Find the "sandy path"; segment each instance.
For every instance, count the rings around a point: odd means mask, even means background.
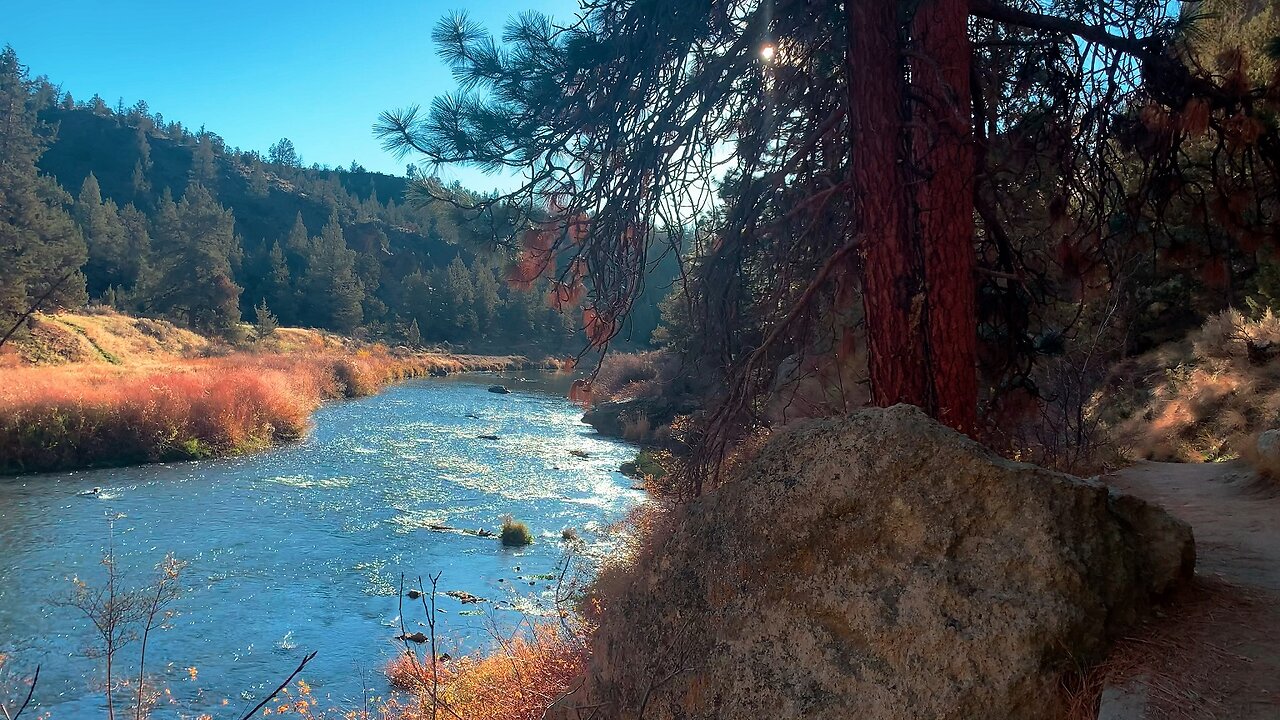
[[[1145,718],[1280,719],[1280,486],[1259,481],[1246,466],[1233,463],[1201,464],[1143,463],[1105,477],[1107,483],[1161,505],[1193,526],[1197,548],[1197,572],[1202,588],[1119,649],[1141,659],[1142,665],[1123,674],[1143,678],[1150,696]]]

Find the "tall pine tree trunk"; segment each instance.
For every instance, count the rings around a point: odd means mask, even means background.
[[[849,121],[853,203],[862,244],[860,252],[872,402],[883,407],[901,402],[929,408],[929,379],[922,279],[924,262],[913,240],[906,171],[902,162],[905,136],[905,81],[899,38],[898,0],[847,0],[848,22]]]
[[[909,65],[914,98],[914,135],[911,144],[915,170],[922,182],[915,185],[916,225],[923,248],[933,402],[931,413],[943,423],[970,434],[976,430],[977,418],[976,317],[974,268],[972,106],[970,87],[971,50],[967,32],[968,0],[920,0],[912,22],[913,53]]]
[[[972,165],[967,4],[961,0],[920,0],[910,24],[904,28],[901,0],[847,0],[850,137],[853,205],[862,244],[862,277],[873,403],[883,406],[901,402],[920,406],[941,421],[966,433],[975,432],[977,400],[975,287],[973,278]],[[909,39],[913,52],[903,52]]]

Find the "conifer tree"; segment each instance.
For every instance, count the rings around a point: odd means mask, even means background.
[[[477,328],[480,333],[487,335],[494,333],[499,307],[501,302],[499,294],[498,283],[493,270],[477,260],[473,264],[472,268],[474,276],[474,292],[475,300],[474,305],[477,321]]]
[[[260,340],[273,334],[279,327],[279,323],[278,319],[269,308],[265,298],[255,307],[255,329],[257,337]]]
[[[221,207],[203,186],[195,184],[189,188],[180,202],[175,204],[167,191],[158,208],[153,229],[159,257],[163,263],[151,305],[158,311],[173,314],[194,327],[209,331],[227,331],[241,318],[238,305],[241,289],[234,281],[232,263],[239,260],[240,249],[231,212]]]
[[[138,154],[138,160],[144,172],[151,172],[153,164],[151,157],[151,148],[146,129],[144,124],[140,122],[136,129],[135,138]]]
[[[143,164],[140,160],[135,163],[131,178],[131,186],[135,200],[142,201],[146,199],[150,193],[151,189],[150,183],[143,168]]]
[[[356,253],[347,247],[341,224],[335,211],[323,228],[320,236],[316,238],[311,256],[308,260],[304,285],[309,305],[315,309],[315,320],[318,325],[340,332],[351,332],[359,325],[363,317],[362,303],[364,289],[355,272]]]
[[[254,157],[250,163],[249,190],[250,194],[255,197],[264,198],[269,197],[269,184],[264,170],[261,161]]]
[[[281,167],[292,168],[297,168],[302,165],[302,161],[292,141],[287,138],[282,138],[269,148],[268,153],[268,161],[273,164]]]
[[[459,255],[455,256],[447,268],[441,272],[438,285],[441,289],[441,301],[443,305],[444,315],[441,319],[444,331],[448,340],[454,342],[464,341],[471,338],[475,331],[477,323],[477,315],[475,307],[475,291],[472,280],[472,276]]]
[[[110,286],[119,286],[131,281],[131,270],[137,258],[131,252],[126,231],[115,203],[109,200],[102,200],[99,184],[95,175],[91,172],[86,178],[73,206],[73,215],[82,232],[88,250],[88,261],[84,267],[90,297],[97,298]]]
[[[313,249],[311,239],[301,213],[298,212],[293,225],[285,241],[284,249],[290,272],[295,278],[301,276],[305,270],[307,263],[307,259],[311,254]]]
[[[269,276],[267,280],[267,294],[279,317],[287,324],[297,324],[296,307],[296,298],[284,252],[279,242],[273,242],[268,258]]]
[[[405,334],[405,339],[408,344],[413,347],[418,347],[422,345],[422,336],[417,319],[415,317],[411,322]]]
[[[135,308],[134,301],[146,292],[147,287],[154,286],[156,278],[152,265],[151,244],[147,216],[131,204],[126,204],[120,211],[120,219],[125,231],[128,263],[126,265],[125,287],[117,289],[119,306],[125,309]]]
[[[66,210],[71,198],[50,179],[39,174],[35,164],[45,149],[26,71],[10,46],[0,52],[0,345],[12,336],[29,313],[42,307],[79,305],[85,301],[84,279],[79,269],[86,259],[85,241]]]
[[[197,137],[197,142],[193,154],[190,175],[190,181],[203,185],[206,189],[212,188],[217,181],[218,175],[216,158],[213,147],[212,138],[209,134],[203,133]]]

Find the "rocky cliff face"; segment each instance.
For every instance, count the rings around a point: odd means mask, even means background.
[[[1099,483],[1000,459],[967,438],[936,424],[913,407],[902,406],[802,424],[773,438],[744,475],[693,503],[675,531],[638,563],[628,585],[613,598],[593,645],[595,653],[584,689],[554,707],[552,717],[579,717],[578,707],[602,703],[605,717],[626,718],[1047,718],[1057,716],[1060,673],[1099,658],[1116,631],[1134,622],[1193,571],[1194,551],[1190,529],[1155,506],[1111,492]]]

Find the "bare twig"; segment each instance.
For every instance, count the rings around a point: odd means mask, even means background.
[[[30,684],[28,692],[23,702],[12,715],[11,715],[6,707],[0,705],[0,709],[4,713],[6,720],[17,720],[28,706],[32,699],[39,676],[41,667],[37,665]]]
[[[26,311],[19,315],[16,321],[0,340],[0,348],[14,335],[24,322],[32,315],[77,271],[79,267],[74,267],[65,274],[48,288]]]
[[[313,651],[302,659],[297,667],[281,684],[261,701],[251,710],[240,718],[240,720],[247,720],[253,716],[290,684],[294,678],[298,675],[309,662],[316,657],[318,651]]]
[[[442,574],[438,572],[434,575],[428,575],[432,588],[429,607],[421,576],[419,576],[418,581],[420,596],[426,614],[430,638],[432,689],[431,691],[433,720],[438,717],[439,699],[439,693],[438,654],[436,628],[436,599],[438,587],[438,581]]]

